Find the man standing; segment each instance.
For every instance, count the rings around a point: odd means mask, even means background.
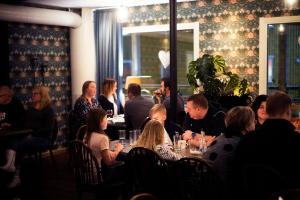
[[[166,107],[167,111],[167,120],[168,122],[171,118],[171,116],[170,116],[172,112],[171,111],[170,93],[171,93],[170,88],[171,90],[171,85],[169,79],[165,78],[162,78],[161,81],[161,86],[159,90],[155,91],[155,103],[163,104]],[[184,100],[181,95],[178,94],[177,97],[177,109],[178,117],[180,117],[179,114],[180,113],[184,112]],[[181,121],[179,118],[177,121]]]
[[[12,127],[11,126],[16,128],[21,127],[24,120],[25,115],[25,111],[23,106],[21,102],[14,96],[12,91],[9,86],[5,85],[1,85],[3,86],[0,86],[0,113],[3,117],[4,119],[0,122],[1,124],[1,128],[10,127]]]
[[[213,136],[217,136],[225,130],[225,126],[224,119],[225,113],[221,110],[216,108],[211,105],[209,105],[207,100],[205,96],[201,94],[194,94],[188,98],[186,108],[187,115],[185,119],[184,126],[184,130],[183,139],[188,140],[196,137],[200,137],[200,133],[202,130],[208,135]]]
[[[141,96],[141,89],[140,85],[133,83],[128,86],[128,99],[129,99],[125,104],[125,113],[124,111],[125,118],[125,122],[129,130],[138,129],[140,129],[144,121],[147,117],[149,113],[150,110],[154,104],[149,100]]]

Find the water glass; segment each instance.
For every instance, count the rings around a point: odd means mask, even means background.
[[[173,137],[173,143],[175,152],[180,152],[181,149],[180,146],[179,142],[181,138],[179,134],[177,132]]]
[[[197,155],[201,154],[200,147],[192,142],[192,140],[189,140],[189,149],[191,154]]]
[[[133,130],[129,131],[129,142],[130,144],[134,144],[136,141],[138,137],[138,130]]]
[[[126,136],[126,130],[120,130],[118,131],[119,133],[119,142],[124,145],[125,144],[124,140],[125,142]]]

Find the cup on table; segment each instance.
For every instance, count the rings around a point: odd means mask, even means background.
[[[185,140],[180,140],[179,139],[178,144],[180,148],[180,150],[181,150],[185,149],[187,144]]]
[[[197,154],[197,155],[201,154],[200,147],[201,146],[199,146],[192,142],[194,141],[190,140],[189,141],[189,149],[191,154]]]
[[[129,142],[131,145],[135,143],[138,138],[138,134],[139,130],[133,130],[129,131]]]
[[[180,135],[177,133],[173,136],[173,140],[174,150],[176,152],[180,152],[181,149],[180,146],[179,142],[181,139]]]
[[[126,134],[126,130],[120,130],[118,131],[119,133],[119,142],[124,145],[125,144]]]

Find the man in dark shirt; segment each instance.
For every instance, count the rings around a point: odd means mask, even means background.
[[[167,111],[167,121],[170,121],[171,117],[170,115],[172,114],[171,109],[172,111],[170,99],[171,94],[170,87],[171,89],[171,84],[169,79],[167,78],[162,78],[161,81],[161,86],[159,90],[155,91],[155,103],[163,104],[166,107]],[[177,117],[179,118],[181,113],[185,112],[184,111],[184,100],[180,94],[178,94],[177,97]],[[182,124],[182,122],[180,122],[180,119],[176,119],[178,120],[177,123]]]
[[[126,101],[125,106],[125,113],[124,111],[125,118],[125,122],[127,126],[127,129],[131,130],[136,129],[140,129],[144,121],[147,117],[149,114],[150,109],[151,109],[154,104],[149,100],[141,96],[141,89],[140,85],[133,83],[128,86],[128,101]]]
[[[5,116],[5,117],[1,122],[0,121],[2,129],[4,127],[11,127],[9,126],[16,127],[21,127],[23,123],[25,115],[25,111],[23,106],[21,102],[14,96],[9,86],[3,85],[4,86],[0,86],[0,114],[6,115]]]
[[[287,187],[300,187],[300,164],[299,160],[300,150],[300,134],[295,131],[295,128],[290,121],[291,117],[291,108],[292,102],[289,96],[282,92],[277,92],[268,97],[266,105],[266,111],[269,117],[261,126],[260,128],[254,132],[247,135],[240,143],[237,147],[235,160],[236,176],[241,178],[243,169],[250,165],[260,165],[270,167],[276,170],[280,175],[286,179]],[[261,182],[265,180],[257,180]]]
[[[187,113],[184,124],[184,129],[185,131],[182,137],[186,140],[192,139],[192,137],[198,137],[202,129],[207,135],[217,136],[221,133],[224,132],[225,128],[224,118],[225,114],[222,110],[216,108],[211,105],[208,105],[208,102],[205,96],[201,94],[194,94],[187,99],[187,103],[186,108]]]

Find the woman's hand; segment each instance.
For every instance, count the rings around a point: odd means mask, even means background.
[[[120,143],[116,143],[118,144],[115,144],[115,151],[119,152],[123,150],[122,149],[125,147]]]

